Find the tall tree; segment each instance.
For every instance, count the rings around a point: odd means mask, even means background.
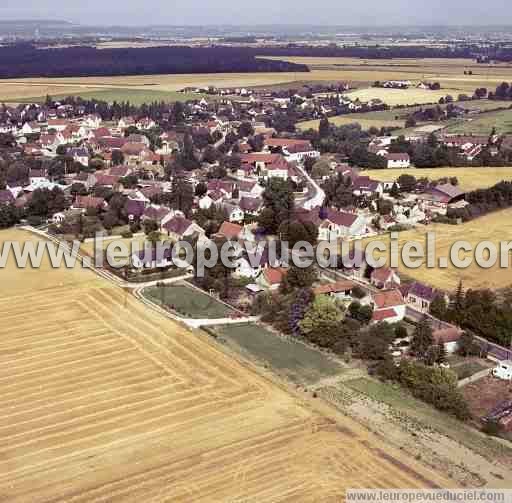
[[[260,225],[269,233],[276,233],[280,225],[283,221],[290,220],[294,209],[294,197],[293,190],[290,183],[282,179],[272,178],[267,183],[263,196],[266,213],[259,220]]]
[[[194,190],[192,185],[183,173],[176,173],[173,178],[171,189],[171,204],[173,208],[182,211],[185,215],[189,215],[193,205],[194,199]]]
[[[427,355],[429,350],[433,345],[434,343],[432,328],[430,322],[427,318],[423,318],[418,324],[415,330],[411,343],[411,352],[419,358],[425,359]]]

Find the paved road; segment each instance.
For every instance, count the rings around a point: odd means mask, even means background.
[[[312,197],[309,198],[303,202],[301,202],[302,207],[309,210],[322,206],[324,202],[326,197],[325,193],[321,188],[309,175],[303,168],[297,165],[297,168],[308,182],[314,189]]]

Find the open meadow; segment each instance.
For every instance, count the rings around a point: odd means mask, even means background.
[[[490,135],[493,129],[499,134],[508,134],[512,133],[512,109],[502,110],[482,113],[471,118],[459,121],[447,127],[444,132],[448,133],[459,134]]]
[[[465,289],[474,288],[500,289],[512,286],[512,266],[505,268],[500,268],[499,261],[491,268],[482,268],[473,260],[469,267],[461,269],[455,267],[449,259],[451,246],[458,241],[467,241],[472,245],[473,251],[466,254],[461,252],[461,258],[468,257],[474,258],[474,249],[480,241],[490,241],[497,247],[499,259],[499,244],[502,240],[507,243],[511,241],[512,231],[512,209],[506,209],[489,214],[469,222],[460,225],[434,224],[427,226],[420,226],[412,230],[400,232],[399,239],[399,249],[401,250],[406,242],[414,241],[420,243],[425,247],[427,232],[435,233],[435,239],[436,267],[427,269],[426,256],[419,268],[408,268],[399,260],[399,271],[405,276],[447,291],[454,291],[461,280]],[[388,244],[389,250],[389,233],[373,238],[364,239],[363,243],[378,240]],[[441,268],[437,266],[440,257],[448,257],[447,268]],[[389,257],[376,252],[375,257],[385,256],[389,265]],[[509,253],[509,262],[512,262],[512,257]]]
[[[478,189],[491,187],[502,181],[512,181],[512,167],[464,167],[460,168],[454,167],[442,167],[438,168],[378,169],[365,170],[363,174],[379,181],[395,181],[403,174],[408,174],[412,175],[418,179],[425,177],[431,180],[437,180],[446,177],[457,177],[460,187],[466,191],[470,191]]]
[[[397,118],[397,112],[392,110],[385,111],[375,111],[363,113],[353,113],[330,117],[328,118],[330,123],[336,126],[340,126],[357,123],[360,124],[363,130],[367,130],[373,127],[380,128],[384,127],[403,128],[405,125],[405,120]],[[318,129],[320,121],[319,119],[297,123],[298,130]]]
[[[305,57],[272,57],[271,59],[278,59],[301,64],[306,64],[310,69],[313,76],[322,74],[324,76],[338,74],[337,80],[355,83],[359,86],[367,86],[376,81],[393,80],[409,80],[415,84],[421,81],[440,82],[444,95],[451,94],[456,98],[457,92],[472,94],[477,87],[485,87],[490,90],[505,81],[512,82],[512,65],[504,63],[496,64],[477,64],[473,59],[444,59],[436,58],[414,59],[384,59]]]
[[[512,125],[512,110],[496,110],[500,108],[507,108],[511,107],[511,102],[505,101],[481,99],[481,100],[455,102],[456,105],[469,111],[473,111],[480,114],[464,119],[451,119],[446,121],[432,122],[419,122],[417,126],[392,132],[396,135],[403,134],[412,134],[422,132],[429,132],[444,128],[447,132],[462,133],[489,134],[495,126],[498,132],[510,132]],[[372,127],[379,128],[383,127],[404,128],[408,116],[419,109],[428,108],[430,105],[420,105],[397,108],[393,108],[389,110],[346,114],[337,116],[329,117],[330,123],[339,126],[354,123],[359,123],[364,131]],[[318,129],[320,119],[297,123],[299,130]],[[358,93],[368,93],[373,89],[367,89],[354,92]],[[443,104],[440,108],[446,108]]]
[[[453,483],[391,447],[359,425],[317,401],[307,401],[255,373],[253,368],[218,350],[207,338],[161,316],[136,300],[130,293],[111,285],[87,269],[52,269],[46,259],[41,269],[17,269],[11,256],[5,269],[0,269],[1,354],[0,399],[3,419],[0,425],[0,499],[11,502],[131,502],[224,503],[237,501],[272,502],[340,502],[347,487],[451,487]],[[26,242],[39,239],[19,230],[0,231],[0,246],[7,240]]]

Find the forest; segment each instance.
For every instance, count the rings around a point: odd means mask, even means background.
[[[130,75],[167,74],[273,72],[309,72],[308,66],[282,61],[258,59],[255,52],[251,49],[224,47],[194,48],[182,46],[167,47],[104,49],[100,50],[92,47],[79,47],[38,49],[31,44],[16,44],[0,48],[0,78],[52,77],[115,76]]]

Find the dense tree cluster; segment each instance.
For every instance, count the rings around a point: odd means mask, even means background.
[[[431,306],[432,313],[441,319],[455,324],[490,341],[509,347],[512,341],[512,290],[507,290],[498,297],[493,291],[485,289],[464,291],[461,282],[452,296],[447,306],[445,302],[438,300],[433,308]],[[475,353],[476,349],[469,350],[470,344],[464,346],[464,352]]]
[[[386,359],[378,366],[378,374],[384,379],[398,382],[411,392],[413,396],[431,404],[438,409],[448,413],[462,420],[470,419],[470,414],[467,403],[459,389],[457,376],[453,371],[436,366],[429,366],[416,362],[403,359],[397,368],[392,360]]]
[[[491,212],[506,208],[512,206],[512,182],[502,181],[494,186],[486,189],[478,189],[466,194],[466,200],[469,204],[462,208],[448,208],[447,213],[447,217],[451,219],[462,219],[462,221],[469,221]]]
[[[230,73],[253,72],[309,72],[308,66],[284,61],[257,58],[256,50],[232,47],[193,48],[184,46],[110,49],[97,49],[93,47],[76,47],[41,49],[29,44],[15,45],[0,47],[0,78],[42,77],[103,76],[189,73]]]
[[[512,100],[512,84],[504,82],[497,86],[494,92],[489,92],[488,98],[492,100]]]

